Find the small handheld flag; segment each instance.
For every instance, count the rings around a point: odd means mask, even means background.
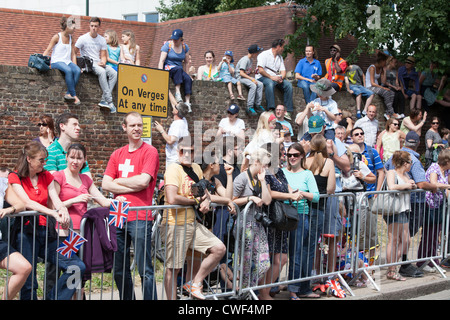
[[[118,228],[123,228],[124,223],[126,220],[128,215],[128,211],[130,202],[120,202],[117,200],[113,200],[111,201],[110,210],[109,221],[108,225],[113,225]]]
[[[68,230],[70,231],[69,235],[59,246],[56,251],[68,258],[71,258],[72,255],[77,253],[83,243],[87,241],[87,240],[77,233],[72,230]]]

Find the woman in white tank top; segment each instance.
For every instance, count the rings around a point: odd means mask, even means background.
[[[403,254],[407,254],[410,240],[409,228],[410,200],[410,193],[400,193],[397,198],[401,205],[401,212],[397,214],[387,217],[383,216],[388,226],[388,240],[386,252],[386,261],[389,263],[397,263]],[[411,153],[404,151],[395,151],[392,157],[392,163],[395,169],[387,171],[386,179],[389,190],[393,190],[404,191],[416,189],[417,185],[408,175],[412,165]],[[406,280],[397,271],[395,265],[388,268],[387,278],[393,280],[402,281]]]
[[[79,105],[81,103],[76,94],[75,89],[81,75],[81,71],[76,62],[76,56],[74,48],[74,43],[72,40],[72,36],[75,30],[75,23],[73,20],[69,20],[65,17],[63,17],[60,22],[62,31],[53,36],[47,48],[43,54],[47,56],[51,51],[51,68],[60,70],[64,73],[67,90],[64,99],[68,101],[73,101],[75,105]]]

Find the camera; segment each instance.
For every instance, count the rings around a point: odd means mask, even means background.
[[[203,197],[205,194],[205,190],[209,190],[207,191],[212,194],[213,193],[215,192],[215,186],[209,181],[205,179],[201,179],[200,181],[192,185],[191,189],[194,196],[195,197]]]
[[[353,158],[353,165],[352,169],[355,170],[360,170],[360,161],[362,161],[362,155],[359,153],[352,152]]]
[[[263,212],[257,211],[254,215],[256,221],[262,224],[264,228],[272,227],[273,225],[273,221],[271,220],[266,212]]]

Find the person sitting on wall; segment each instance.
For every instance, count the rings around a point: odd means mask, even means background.
[[[185,70],[189,70],[189,46],[184,43],[183,35],[183,31],[179,29],[173,30],[170,40],[164,43],[161,49],[160,62],[159,60],[158,68],[164,70],[168,70],[170,78],[173,80],[175,87],[175,98],[177,102],[183,102],[180,89],[181,89],[181,84],[184,84],[185,103],[188,107],[191,113],[191,106],[190,97],[192,93],[192,79]]]
[[[325,60],[326,74],[324,78],[332,82],[332,86],[336,91],[340,91],[342,87],[344,82],[345,72],[348,65],[346,61],[341,56],[341,50],[339,45],[333,44],[330,48],[330,58]]]
[[[275,103],[274,88],[277,87],[283,92],[283,105],[286,106],[287,112],[285,116],[286,119],[291,120],[291,113],[293,112],[292,85],[286,78],[286,71],[283,59],[281,55],[284,50],[285,41],[282,39],[277,39],[272,44],[271,48],[262,52],[257,59],[258,74],[254,77],[263,83],[265,88],[265,94],[268,110],[274,110],[276,106]]]

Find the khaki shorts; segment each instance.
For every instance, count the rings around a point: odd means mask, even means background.
[[[215,246],[224,244],[216,236],[200,223],[192,223],[184,225],[161,225],[160,227],[161,241],[165,244],[166,266],[167,268],[180,269],[184,266],[187,250],[191,249],[202,254],[206,254],[209,249]]]

